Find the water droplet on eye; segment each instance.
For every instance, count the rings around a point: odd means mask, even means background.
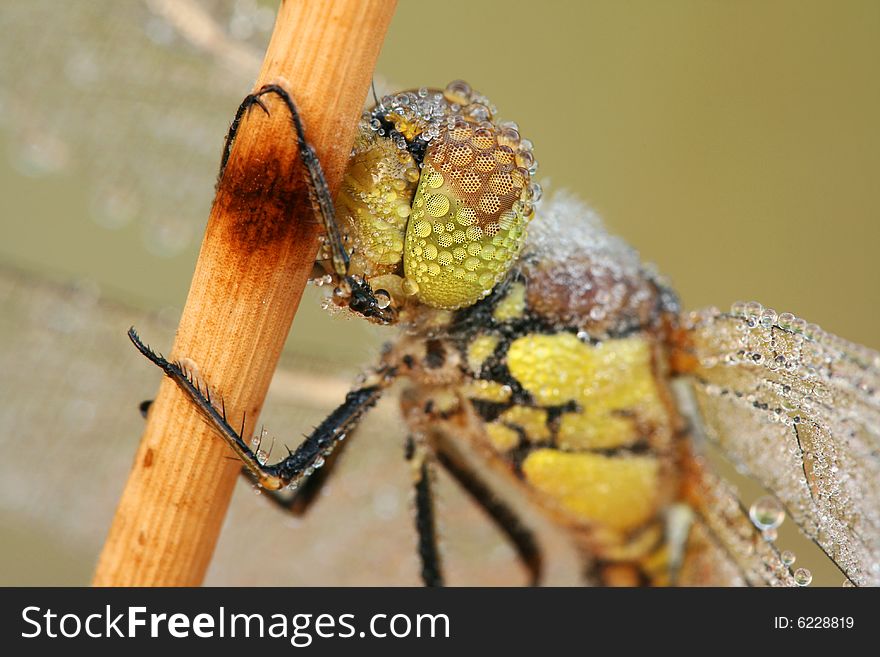
[[[476,122],[487,121],[491,118],[491,113],[488,107],[480,103],[472,103],[465,108],[464,113]]]
[[[448,101],[464,105],[469,104],[472,92],[471,87],[465,82],[461,80],[457,80],[449,83],[444,91],[444,95]]]
[[[516,162],[517,166],[529,169],[535,162],[534,156],[528,151],[521,151],[523,150],[517,152],[516,158]]]
[[[794,573],[794,579],[795,583],[799,586],[808,586],[812,580],[812,576],[811,572],[807,569],[803,568],[798,568]]]
[[[755,501],[751,506],[749,510],[749,514],[750,518],[756,527],[761,530],[775,529],[781,525],[785,517],[785,513],[780,503],[774,498],[770,496],[764,496]]]
[[[541,187],[538,183],[531,183],[529,186],[529,191],[533,202],[538,202],[542,197],[543,191]]]
[[[413,280],[409,278],[405,278],[401,286],[404,293],[409,296],[413,296],[419,292],[419,287],[417,283]]]
[[[512,127],[502,127],[499,133],[499,141],[502,141],[506,144],[514,147],[518,147],[520,143],[520,135],[517,129]]]
[[[762,305],[763,304],[754,301],[746,303],[745,308],[745,312],[748,317],[757,319],[762,314],[764,309]]]
[[[374,295],[375,297],[377,306],[381,309],[387,308],[391,303],[391,298],[388,292],[380,289],[381,290],[376,291]]]
[[[767,308],[765,308],[761,314],[759,318],[759,322],[762,327],[767,328],[771,328],[777,321],[778,316],[775,310]]]
[[[791,551],[787,550],[781,553],[781,558],[782,562],[787,566],[792,565],[796,560],[796,555]]]
[[[784,312],[778,316],[777,322],[780,327],[787,330],[791,328],[792,322],[796,319],[794,315],[790,313]]]

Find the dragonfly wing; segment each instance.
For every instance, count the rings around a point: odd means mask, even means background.
[[[742,505],[734,488],[717,476],[702,458],[697,457],[688,460],[685,472],[687,497],[694,514],[690,527],[684,559],[678,581],[681,586],[794,586],[794,579],[791,570],[783,561],[774,543],[766,541],[750,520],[748,512]]]
[[[46,0],[31,0],[19,3],[5,3],[0,16],[0,61],[0,132],[8,140],[14,166],[28,176],[45,176],[63,172],[78,174],[77,183],[87,183],[92,218],[100,225],[115,228],[137,223],[148,250],[162,256],[176,255],[200,234],[209,208],[226,132],[239,101],[253,86],[274,14],[269,8],[242,14],[231,0],[133,1],[97,0],[63,3]],[[236,32],[249,34],[247,41],[236,37]]]
[[[50,0],[4,3],[0,18],[0,138],[7,140],[12,162],[21,173],[35,177],[67,172],[88,190],[91,219],[108,229],[137,224],[147,250],[165,258],[179,254],[201,235],[211,202],[228,125],[243,97],[252,90],[276,15],[271,4],[230,0],[90,0],[86,2],[59,2]],[[378,94],[388,92],[387,82],[376,80]]]
[[[855,585],[880,585],[880,353],[843,340],[787,313],[780,315],[755,303],[735,305],[728,314],[711,309],[686,316],[678,367],[690,374],[704,433],[742,470],[776,496],[802,531],[830,557]]]

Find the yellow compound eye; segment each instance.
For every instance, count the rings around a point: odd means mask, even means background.
[[[492,124],[483,123],[479,125],[461,119],[444,131],[431,144],[426,153],[406,232],[404,256],[404,270],[408,289],[423,303],[434,308],[455,309],[471,305],[488,294],[510,269],[522,246],[526,224],[532,215],[529,171],[518,163],[514,149]]]

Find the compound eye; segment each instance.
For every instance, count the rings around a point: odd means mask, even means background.
[[[404,256],[404,268],[407,288],[425,305],[443,309],[455,309],[471,305],[488,294],[510,269],[521,249],[525,234],[525,226],[532,216],[538,188],[530,183],[530,170],[535,169],[530,143],[521,140],[513,126],[500,127],[490,122],[477,123],[460,117],[432,142],[426,153],[406,232]]]

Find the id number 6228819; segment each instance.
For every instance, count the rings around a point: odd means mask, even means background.
[[[851,616],[807,616],[797,617],[796,619],[782,616],[778,616],[774,618],[774,629],[781,629],[793,628],[804,629],[852,629],[854,626],[854,618]]]

